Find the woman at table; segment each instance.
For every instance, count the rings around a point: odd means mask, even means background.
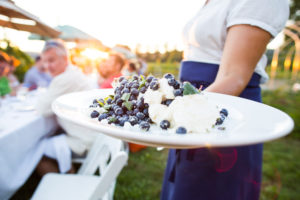
[[[207,0],[203,8],[186,24],[183,34],[185,47],[184,54],[184,59],[181,66],[180,75],[180,81],[188,81],[198,88],[203,87],[206,91],[238,96],[260,102],[261,97],[259,84],[266,81],[268,77],[264,69],[267,62],[264,52],[269,41],[283,29],[289,14],[289,0]],[[249,146],[218,148],[205,148],[182,150],[170,149],[161,196],[161,200],[181,200],[185,199],[192,200],[196,199],[211,200],[255,200],[259,199],[261,179],[263,144],[258,144]]]

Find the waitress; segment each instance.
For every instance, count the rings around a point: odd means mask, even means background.
[[[289,15],[289,0],[207,0],[205,4],[192,20],[188,22],[184,29],[184,60],[181,65],[180,80],[190,82],[198,89],[201,85],[206,91],[238,96],[255,101],[261,102],[261,93],[259,84],[267,81],[268,77],[264,69],[267,63],[267,57],[263,55],[270,40],[278,34],[284,27]],[[205,148],[182,150],[170,149],[161,196],[161,200],[259,200],[262,169],[262,158],[263,144],[245,146],[217,148]]]

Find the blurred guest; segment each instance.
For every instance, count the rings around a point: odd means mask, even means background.
[[[125,76],[128,76],[139,75],[139,73],[140,63],[135,59],[133,60],[128,60],[122,70],[122,74]]]
[[[107,60],[102,63],[98,69],[102,80],[100,78],[99,86],[100,84],[100,88],[112,88],[111,82],[112,83],[114,79],[119,77],[123,75],[122,74],[121,72],[125,63],[124,59],[121,56],[117,54],[110,54]]]
[[[58,97],[64,94],[77,91],[87,90],[91,88],[87,79],[83,74],[80,69],[74,66],[69,63],[68,54],[67,50],[62,42],[54,40],[51,40],[46,43],[41,55],[43,64],[44,66],[49,72],[53,78],[50,84],[47,92],[39,101],[37,105],[37,110],[42,114],[47,116],[53,114],[51,107],[52,102]]]
[[[38,100],[36,107],[37,111],[41,114],[45,116],[49,116],[54,114],[51,108],[52,102],[58,97],[64,94],[77,91],[89,90],[91,87],[87,79],[80,69],[70,64],[68,57],[68,53],[66,48],[63,43],[57,40],[51,40],[46,43],[42,51],[42,55],[41,56],[43,63],[50,73],[53,78],[48,88],[46,93]],[[65,139],[61,139],[61,135],[50,138],[52,144],[56,143],[57,141],[57,145],[52,145],[55,150],[55,148],[64,149],[65,159],[68,159],[70,162],[66,164],[71,165],[70,151],[74,152],[78,154],[84,153],[94,138],[90,138],[90,136],[84,133],[80,135],[69,132],[66,135]],[[40,175],[42,175],[48,172],[58,172],[57,164],[55,160],[56,158],[51,159],[47,157],[44,157],[37,167],[37,170]],[[66,146],[70,148],[68,153]],[[65,170],[59,172],[65,173]],[[47,152],[44,153],[48,156]],[[59,155],[58,158],[63,156]],[[56,137],[56,140],[52,139]],[[59,153],[62,154],[63,152]]]
[[[9,58],[7,54],[1,51],[0,52],[0,97],[5,96],[5,95],[10,93],[11,91],[10,84],[9,86],[9,81],[7,77],[9,72],[9,65],[7,61],[8,57]]]
[[[29,89],[29,90],[33,90],[39,87],[48,87],[52,78],[51,77],[42,61],[40,56],[37,56],[35,60],[35,65],[30,69],[26,72],[24,81],[23,86]]]
[[[8,83],[7,92],[9,89],[9,94],[15,96],[18,89],[20,85],[20,83],[17,78],[13,73],[15,70],[15,68],[21,63],[17,59],[12,56],[10,56],[6,53],[2,51],[0,51],[0,61],[1,65],[0,70],[1,81],[1,85],[4,86],[4,83]]]

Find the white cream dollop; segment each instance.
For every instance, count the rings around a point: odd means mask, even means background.
[[[162,120],[166,120],[170,121],[172,118],[172,116],[169,107],[165,106],[167,105],[159,104],[153,104],[149,106],[149,116],[153,122],[154,122],[159,125]]]
[[[159,79],[159,87],[158,91],[162,93],[163,95],[163,100],[168,99],[173,99],[175,98],[174,93],[174,88],[168,84],[168,80],[165,78],[161,78],[163,79]]]
[[[155,91],[151,89],[148,89],[145,93],[143,97],[144,97],[144,102],[149,104],[150,105],[157,104],[161,104],[163,95],[163,93],[157,90]]]
[[[171,124],[175,127],[184,126],[189,132],[193,132],[202,133],[209,132],[215,123],[217,118],[219,117],[219,110],[216,105],[216,104],[210,101],[203,95],[197,94],[189,95],[181,97],[176,97],[174,101],[170,104],[169,108],[172,116]]]

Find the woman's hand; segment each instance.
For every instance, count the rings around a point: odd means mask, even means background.
[[[255,68],[259,60],[262,56],[265,51],[267,45],[271,38],[271,35],[267,32],[260,28],[248,25],[236,25],[229,28],[226,39],[222,58],[219,70],[215,81],[205,90],[207,91],[239,96],[241,92],[245,89],[253,74]]]

